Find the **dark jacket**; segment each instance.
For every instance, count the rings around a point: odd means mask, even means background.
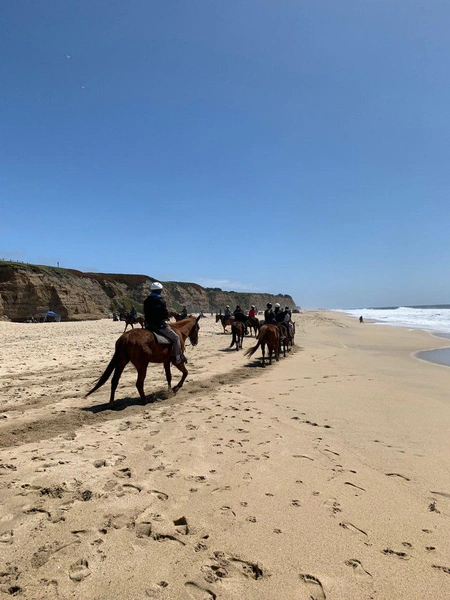
[[[165,300],[159,294],[151,293],[144,302],[144,311],[147,329],[158,329],[166,326],[165,321],[169,318],[169,314]]]
[[[264,319],[266,324],[275,324],[276,322],[276,318],[274,313],[272,309],[266,309],[264,313]]]
[[[285,317],[284,311],[280,310],[279,310],[275,312],[276,320],[278,322],[284,322],[284,315]]]
[[[235,320],[238,321],[245,323],[247,319],[246,315],[245,314],[242,309],[236,309],[233,314],[234,314]]]

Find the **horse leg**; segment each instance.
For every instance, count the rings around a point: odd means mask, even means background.
[[[164,363],[164,367],[169,390],[171,389],[171,381],[172,377],[171,374],[170,361],[170,357],[168,361]]]
[[[116,365],[113,376],[111,382],[111,389],[109,405],[112,407],[114,403],[115,392],[122,373],[125,367],[129,361],[127,358],[121,358],[120,362]]]
[[[184,363],[179,363],[181,364],[175,364],[175,366],[183,373],[182,377],[178,383],[173,389],[172,392],[177,393],[182,386],[188,374],[188,372],[186,368]]]
[[[126,331],[128,324],[126,321],[124,332]]]
[[[261,344],[262,354],[262,366],[265,367],[265,343],[263,343]]]
[[[146,405],[147,401],[146,396],[144,390],[144,382],[146,377],[147,371],[147,364],[143,365],[140,365],[138,369],[137,368],[138,375],[136,383],[136,387],[138,391],[143,404]]]

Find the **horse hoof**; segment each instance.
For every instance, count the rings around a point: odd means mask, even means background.
[[[174,386],[176,387],[172,388],[173,393],[176,394],[178,392],[179,388],[178,386]]]

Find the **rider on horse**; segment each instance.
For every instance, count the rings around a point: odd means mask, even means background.
[[[285,339],[284,338],[283,330],[279,323],[281,322],[278,315],[282,314],[284,319],[284,312],[280,311],[280,304],[276,302],[275,309],[275,313],[272,309],[272,304],[268,302],[264,315],[265,320],[265,324],[269,324],[276,325],[280,333],[281,340]]]
[[[186,307],[187,306],[183,306],[182,312],[180,314],[181,319],[186,319],[188,315]]]
[[[224,318],[230,317],[231,315],[231,310],[229,305],[226,305],[226,306],[224,314]]]
[[[255,318],[256,316],[256,309],[254,305],[252,305],[250,310],[249,311],[248,316],[251,318]]]
[[[276,318],[274,313],[272,309],[272,304],[268,303],[266,309],[264,313],[264,318],[265,324],[276,324]]]
[[[176,364],[180,364],[187,361],[186,357],[182,354],[180,339],[177,333],[165,322],[169,318],[169,314],[166,303],[161,294],[163,287],[161,283],[154,281],[151,285],[151,293],[144,302],[144,311],[146,323],[146,329],[160,334],[172,341],[174,350]]]
[[[129,315],[131,319],[135,322],[136,322],[137,316],[138,316],[137,311],[134,305],[133,304],[130,312]]]
[[[247,327],[247,318],[244,312],[239,305],[237,305],[235,310],[233,314],[234,314],[235,320],[243,323],[245,327],[245,334],[249,333],[248,332]]]

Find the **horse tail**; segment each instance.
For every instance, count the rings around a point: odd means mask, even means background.
[[[258,337],[258,341],[256,345],[250,348],[245,352],[244,356],[246,356],[251,357],[257,350],[260,346],[261,344],[264,340],[265,336],[264,335]]]
[[[230,345],[230,348],[232,348],[235,343],[237,344],[238,335],[237,334],[236,328],[234,324],[233,323],[231,328],[232,330],[232,341]]]
[[[250,348],[246,351],[244,355],[249,357],[253,355],[255,353],[262,343],[266,342],[267,332],[266,330],[262,331],[262,333],[260,329],[258,337],[258,342],[255,346]]]
[[[117,350],[113,356],[105,371],[98,380],[96,384],[85,396],[86,398],[93,393],[103,385],[105,384],[114,370],[117,364],[118,360],[118,355]]]

